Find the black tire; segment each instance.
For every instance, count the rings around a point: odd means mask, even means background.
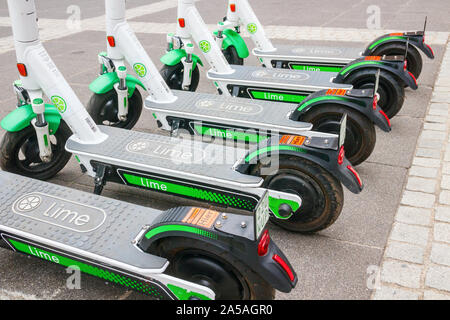
[[[331,104],[325,104],[313,108],[304,115],[300,120],[306,122],[313,123],[313,130],[328,133],[339,134],[339,124],[344,114],[347,114],[347,123],[346,138],[344,144],[345,153],[348,160],[355,166],[366,160],[374,150],[376,142],[376,133],[374,125],[366,116],[359,112],[350,108],[344,106]]]
[[[61,170],[62,170],[70,159],[71,154],[65,150],[65,144],[68,138],[73,134],[65,122],[62,119],[60,125],[55,135],[51,136],[50,141],[52,143],[53,159],[48,163],[43,163],[39,157],[39,150],[35,130],[31,125],[18,132],[6,132],[1,143],[0,164],[2,170],[36,179],[43,180],[47,180],[55,176]]]
[[[398,79],[387,71],[381,70],[380,75],[378,91],[380,97],[378,104],[380,107],[390,119],[396,115],[402,108],[405,98],[405,91],[404,87]],[[353,85],[354,88],[359,89],[374,89],[377,70],[373,69],[362,69],[352,73],[346,78],[345,82]]]
[[[253,271],[240,260],[235,258],[226,251],[199,240],[180,237],[174,237],[161,240],[150,251],[154,254],[167,258],[170,262],[167,273],[179,278],[209,287],[215,292],[217,300],[273,300],[275,293],[274,288],[267,283],[263,278]]]
[[[302,205],[290,218],[285,220],[271,217],[271,221],[275,224],[285,229],[296,232],[309,233],[320,231],[328,227],[334,223],[339,216],[342,210],[344,200],[344,196],[341,184],[337,179],[320,166],[310,161],[292,156],[280,156],[279,161],[279,167],[274,174],[264,175],[260,172],[264,165],[259,163],[251,168],[250,174],[262,177],[264,180],[263,187],[274,190],[296,194],[302,198]]]
[[[407,67],[409,71],[413,74],[416,79],[418,79],[420,75],[422,70],[423,64],[422,58],[420,53],[415,46],[409,44],[408,48],[407,61]],[[404,56],[406,47],[406,43],[393,42],[389,43],[380,46],[373,51],[373,55],[377,56],[390,55],[398,55]]]
[[[96,124],[109,126],[126,129],[132,129],[139,119],[142,112],[143,104],[142,96],[138,89],[135,89],[132,95],[128,100],[128,110],[127,119],[124,121],[119,121],[117,116],[118,112],[118,99],[116,91],[114,89],[104,94],[94,94],[90,99],[86,108],[86,109],[93,119]]]
[[[226,50],[222,50],[223,53],[225,57],[229,64],[234,65],[243,65],[244,63],[244,59],[239,57],[239,56],[235,47],[233,46],[229,46]]]
[[[183,78],[184,67],[181,62],[173,66],[164,65],[160,71],[160,73],[164,80],[167,84],[172,90],[182,90],[182,86]],[[191,84],[188,91],[195,92],[198,86],[200,79],[200,74],[198,64],[195,67],[192,72]]]

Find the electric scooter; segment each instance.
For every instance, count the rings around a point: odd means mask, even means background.
[[[254,212],[259,202],[267,197],[272,221],[291,230],[310,232],[325,228],[335,221],[342,208],[342,188],[337,177],[355,193],[362,191],[362,183],[358,175],[342,154],[332,150],[321,150],[319,165],[312,163],[312,174],[324,176],[305,184],[303,171],[294,168],[307,166],[295,161],[305,154],[317,155],[315,149],[301,144],[302,137],[273,136],[248,150],[159,135],[136,132],[105,126],[97,126],[66,81],[39,40],[34,1],[8,1],[16,48],[20,81],[14,84],[20,105],[1,121],[1,125],[7,132],[2,140],[0,156],[0,166],[6,171],[40,179],[50,179],[65,166],[72,152],[83,171],[95,179],[94,193],[100,194],[107,181],[205,202],[219,207]],[[313,199],[302,215],[302,199],[300,195]],[[42,98],[44,93],[55,105],[45,104]],[[343,142],[336,137],[331,142],[341,148]],[[289,169],[283,170],[290,162],[296,162]],[[334,175],[330,175],[323,167],[329,167]],[[119,68],[118,72],[127,73]],[[321,192],[323,186],[327,192]]]
[[[293,120],[312,123],[315,131],[334,133],[338,132],[337,124],[344,113],[348,114],[346,150],[347,156],[354,165],[361,163],[371,154],[375,145],[376,137],[374,123],[385,131],[390,131],[389,119],[374,101],[373,86],[376,74],[372,77],[372,90],[361,90],[353,89],[351,85],[333,83],[331,78],[336,76],[332,73],[320,73],[308,71],[298,71],[245,66],[229,65],[221,51],[198,12],[193,0],[178,0],[178,21],[177,30],[175,35],[168,34],[168,52],[160,59],[164,65],[160,73],[171,89],[195,90],[198,84],[199,74],[198,66],[203,64],[199,57],[194,55],[189,55],[190,46],[194,43],[198,45],[211,68],[207,74],[209,79],[213,80],[219,94],[252,99],[274,101],[298,104],[289,117]],[[183,64],[184,57],[195,62],[191,64]],[[377,94],[377,101],[380,94],[380,90]]]
[[[289,293],[297,282],[297,277],[287,258],[270,238],[265,222],[267,218],[267,203],[260,203],[253,216],[235,214],[193,207],[176,207],[163,211],[139,206],[20,176],[0,171],[0,197],[2,201],[0,209],[0,246],[36,258],[67,267],[78,267],[81,272],[158,299],[186,300],[237,299],[274,299],[274,289]],[[16,3],[24,0],[9,0]]]
[[[303,201],[300,212],[301,219],[306,222],[310,231],[316,222],[323,226],[334,220],[342,208],[341,200],[343,195],[341,183],[353,192],[359,192],[361,180],[352,172],[353,168],[339,167],[329,159],[338,159],[337,165],[345,158],[342,144],[345,140],[346,128],[345,119],[337,119],[338,135],[311,131],[311,124],[290,120],[289,115],[296,105],[280,104],[276,111],[271,102],[250,102],[246,99],[208,94],[200,94],[188,91],[169,89],[127,22],[125,16],[125,0],[106,0],[107,52],[99,54],[100,74],[89,86],[93,94],[86,108],[97,124],[129,128],[137,122],[142,106],[142,97],[136,86],[144,87],[148,95],[145,101],[145,108],[151,111],[159,127],[170,132],[174,136],[184,132],[195,136],[247,142],[252,145],[260,145],[259,151],[265,146],[264,141],[273,137],[286,145],[275,152],[280,154],[279,170],[268,174],[261,174],[265,170],[264,159],[257,165],[242,167],[243,172],[264,177],[264,186],[280,190],[294,190]],[[125,73],[125,63],[133,67],[137,77]],[[323,206],[327,203],[333,203],[332,207]]]
[[[339,78],[360,78],[351,74],[368,68],[360,63],[364,61],[377,61],[381,63],[387,61],[387,66],[383,69],[396,75],[398,79],[404,79],[405,85],[409,85],[412,83],[393,68],[388,68],[392,61],[390,57],[404,55],[407,61],[406,65],[411,74],[413,80],[418,79],[422,70],[422,58],[418,50],[422,51],[428,58],[434,59],[433,49],[425,43],[426,17],[423,31],[386,34],[372,41],[365,49],[323,46],[297,46],[279,45],[275,47],[265,33],[264,29],[247,0],[228,0],[227,16],[224,18],[224,22],[219,24],[227,38],[222,45],[229,63],[243,64],[243,60],[248,57],[249,53],[247,47],[239,34],[241,26],[247,30],[251,39],[256,47],[253,52],[266,67],[294,69],[299,70],[326,71],[339,72]],[[366,60],[365,57],[378,56],[377,60]],[[348,79],[346,83],[353,83]]]

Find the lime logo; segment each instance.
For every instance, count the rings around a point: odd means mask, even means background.
[[[150,145],[146,142],[142,141],[137,141],[139,142],[133,142],[128,146],[129,150],[133,152],[137,152],[142,151],[148,148],[149,146]]]
[[[40,196],[34,195],[28,195],[18,200],[16,207],[17,211],[23,212],[27,212],[35,209],[41,205],[42,201],[42,200]]]
[[[147,74],[147,72],[146,68],[143,64],[139,63],[135,63],[133,67],[138,76],[143,77]]]
[[[206,40],[203,40],[199,42],[199,47],[204,53],[208,53],[210,51],[211,47],[210,43]]]
[[[255,23],[251,23],[247,25],[247,29],[250,34],[252,34],[256,33],[257,29],[257,27]]]
[[[66,110],[67,106],[65,100],[59,96],[55,96],[57,95],[51,97],[51,100],[55,106],[58,110],[59,112],[64,113]]]
[[[257,104],[249,103],[240,103],[242,102],[236,103],[232,102],[232,100],[223,102],[215,100],[205,99],[197,101],[196,106],[197,108],[210,111],[215,112],[219,111],[220,113],[224,112],[228,113],[239,114],[253,115],[261,113],[263,111],[263,107]]]

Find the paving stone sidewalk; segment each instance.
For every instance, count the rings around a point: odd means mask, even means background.
[[[450,299],[450,43],[448,43],[439,74],[435,84],[431,100],[411,168],[410,167],[408,178],[387,244],[372,299]]]

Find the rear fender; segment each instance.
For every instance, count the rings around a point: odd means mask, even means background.
[[[409,45],[413,45],[417,48],[421,50],[429,59],[434,59],[434,53],[431,47],[424,42],[424,36],[423,31],[419,31],[415,32],[401,33],[396,33],[386,34],[376,39],[371,43],[367,47],[363,53],[364,56],[368,56],[372,55],[375,50],[381,46],[389,43],[396,42],[404,44],[408,41]]]

